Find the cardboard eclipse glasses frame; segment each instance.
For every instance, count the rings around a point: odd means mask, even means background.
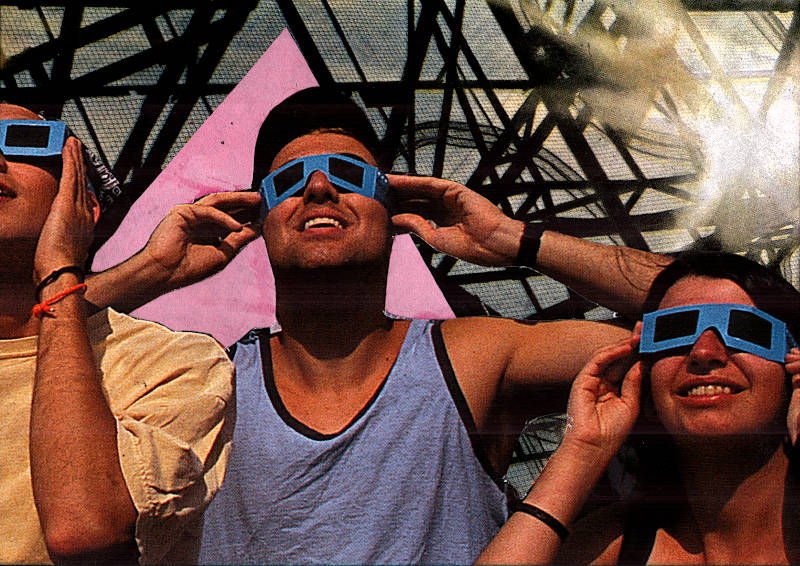
[[[754,354],[769,360],[783,363],[788,349],[796,345],[794,338],[788,331],[784,322],[752,306],[728,303],[713,303],[688,305],[651,312],[644,315],[642,321],[642,334],[639,349],[640,353],[654,353],[679,347],[692,346],[705,330],[712,327],[717,331],[726,346]]]
[[[62,121],[46,120],[0,120],[0,151],[5,156],[11,157],[44,158],[56,156],[60,157],[63,146],[69,134],[65,125]]]
[[[259,189],[263,199],[262,211],[264,216],[268,211],[305,188],[309,176],[316,171],[322,171],[331,183],[335,185],[340,192],[352,192],[375,199],[386,205],[389,186],[388,178],[375,167],[357,159],[338,154],[322,154],[302,157],[286,163],[263,179]]]

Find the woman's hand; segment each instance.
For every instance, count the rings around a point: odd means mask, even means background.
[[[512,264],[517,255],[524,225],[521,221],[511,219],[486,198],[458,183],[438,178],[397,175],[389,175],[394,209],[392,221],[395,226],[411,230],[437,250],[475,264],[489,266],[504,266]]]
[[[642,365],[640,361],[634,361],[640,337],[641,323],[638,323],[633,335],[618,343],[598,350],[581,371],[573,384],[568,404],[568,422],[563,443],[574,448],[590,451],[609,461],[618,451],[630,432],[639,413],[642,376]]]
[[[790,374],[793,389],[787,417],[787,425],[792,445],[797,443],[798,434],[800,431],[800,349],[796,348],[792,348],[786,355],[786,372]]]

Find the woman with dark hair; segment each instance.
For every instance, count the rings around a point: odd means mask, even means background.
[[[569,400],[567,429],[562,443],[521,505],[478,560],[487,563],[734,563],[796,563],[800,558],[798,490],[788,437],[796,440],[800,393],[800,359],[792,334],[798,336],[800,293],[778,275],[746,259],[730,254],[695,252],[672,263],[655,279],[645,305],[645,315],[630,338],[598,351],[575,380]],[[636,453],[637,485],[629,497],[581,516],[581,511],[592,490],[627,438]]]

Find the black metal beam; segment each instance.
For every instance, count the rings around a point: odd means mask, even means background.
[[[158,175],[168,155],[193,108],[202,95],[202,85],[206,84],[227,50],[235,34],[241,29],[249,14],[255,7],[257,2],[253,0],[241,1],[229,8],[223,17],[217,20],[210,26],[204,26],[203,19],[214,17],[214,10],[202,14],[197,23],[197,30],[188,29],[184,35],[191,37],[196,33],[202,33],[213,28],[213,35],[203,37],[199,43],[207,43],[206,47],[199,59],[195,62],[193,57],[197,51],[188,48],[184,55],[184,61],[187,66],[186,87],[178,97],[171,95],[172,104],[168,114],[141,167],[136,170],[131,180],[131,184],[138,189],[144,190]]]
[[[317,48],[313,37],[309,31],[293,0],[276,0],[276,2],[281,9],[285,20],[306,61],[319,84],[326,86],[332,86],[334,83],[334,79],[326,64],[323,56]]]
[[[407,56],[400,83],[395,90],[386,93],[382,100],[393,102],[379,156],[381,162],[392,162],[394,157],[402,153],[401,140],[404,132],[415,107],[415,89],[417,89],[423,66],[437,22],[436,19],[440,8],[429,1],[423,1],[420,8],[420,12],[414,27],[408,29],[408,39]],[[413,2],[408,2],[408,13],[409,22],[413,21]],[[414,147],[408,149],[408,153],[413,154]],[[413,156],[408,161],[416,161]]]
[[[682,4],[687,10],[694,11],[773,11],[786,12],[798,9],[797,0],[681,0]]]
[[[162,113],[169,103],[173,87],[181,77],[187,65],[187,58],[197,48],[185,38],[175,44],[176,49],[171,51],[153,91],[142,101],[140,114],[119,154],[113,169],[120,179],[127,179],[133,172],[143,184],[139,186],[132,183],[132,191],[137,197],[148,185],[146,179],[156,178],[157,172],[141,172],[146,143]],[[214,12],[207,5],[193,13],[183,37],[190,37],[208,24]]]
[[[69,47],[75,50],[106,38],[139,25],[143,21],[154,18],[166,9],[154,7],[152,3],[146,2],[140,5],[110,16],[81,28],[75,36],[69,38]],[[29,48],[16,55],[9,57],[5,62],[0,77],[22,71],[37,63],[55,58],[64,47],[64,38],[55,39]]]

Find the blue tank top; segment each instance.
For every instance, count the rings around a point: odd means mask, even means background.
[[[238,343],[234,358],[237,368],[237,417],[231,457],[223,486],[206,512],[199,562],[232,564],[255,563],[472,563],[508,517],[504,495],[489,473],[480,445],[470,442],[476,428],[449,362],[438,324],[417,319],[411,323],[395,364],[379,390],[344,430],[334,434],[320,434],[292,418],[280,400],[272,375],[268,336],[253,331]]]

